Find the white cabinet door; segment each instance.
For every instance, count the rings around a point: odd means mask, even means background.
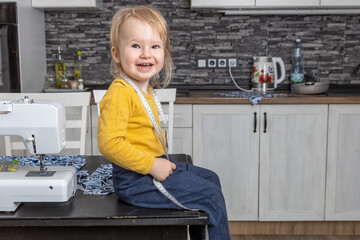
[[[321,0],[321,6],[338,6],[360,6],[360,1],[358,0],[340,0],[342,1],[336,0]]]
[[[191,8],[230,8],[255,6],[255,0],[227,0],[223,1],[215,0],[191,0]]]
[[[259,106],[243,105],[193,105],[193,160],[195,165],[201,166],[215,171],[219,176],[221,181],[223,193],[226,201],[229,220],[258,220],[258,167],[259,145],[259,136],[258,123],[254,133],[254,116],[258,117]]]
[[[326,207],[325,220],[360,220],[360,189],[359,185],[360,181],[360,104],[353,104],[351,105],[330,105],[329,110],[328,162],[327,167]]]
[[[318,6],[316,7],[320,6],[320,0],[300,0],[302,1],[296,0],[257,0],[256,2],[256,6],[269,7],[294,7],[298,6],[300,7]]]
[[[260,138],[260,168],[259,219],[263,221],[294,220],[300,221],[305,220],[324,220],[325,182],[326,152],[327,126],[327,105],[261,105],[261,118],[264,118],[265,112],[267,117],[267,125],[265,130],[265,123],[263,120]]]
[[[179,153],[182,154],[186,154],[192,156],[192,128],[174,128],[174,137],[173,153],[175,154]]]

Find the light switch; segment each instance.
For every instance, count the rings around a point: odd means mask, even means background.
[[[205,68],[206,66],[206,60],[204,59],[199,59],[198,62],[198,67],[201,68]]]

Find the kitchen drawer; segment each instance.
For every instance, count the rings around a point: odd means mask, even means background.
[[[174,128],[183,128],[187,127],[191,128],[192,126],[192,105],[190,104],[175,104],[174,107]],[[162,104],[163,110],[166,116],[167,113],[168,115],[168,105],[166,104]]]

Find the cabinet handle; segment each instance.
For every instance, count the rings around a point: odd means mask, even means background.
[[[267,114],[268,113],[264,112],[264,131],[262,132],[266,133],[267,129]]]
[[[253,132],[256,133],[257,125],[257,114],[258,113],[254,112],[254,127]]]

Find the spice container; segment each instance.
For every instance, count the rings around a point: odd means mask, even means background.
[[[70,82],[69,82],[67,77],[66,74],[63,76],[63,78],[61,82],[61,89],[71,89],[72,87]]]

